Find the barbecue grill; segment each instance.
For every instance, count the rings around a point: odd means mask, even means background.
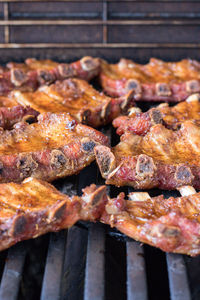
[[[143,300],[167,299],[178,300],[200,299],[200,257],[190,258],[186,256],[164,253],[159,250],[146,245],[142,245],[101,224],[92,224],[79,222],[69,230],[46,235],[33,240],[22,242],[8,250],[0,253],[0,274],[1,278],[0,293],[0,300],[29,299],[55,300],[59,299],[110,300],[114,299]],[[23,61],[28,57],[35,57],[39,59],[49,58],[59,61],[70,61],[78,59],[84,55],[99,56],[113,62],[122,57],[130,58],[144,64],[152,56],[166,60],[178,60],[189,57],[200,60],[200,45],[197,38],[200,32],[200,1],[172,1],[168,0],[156,1],[132,1],[126,0],[122,1],[106,0],[70,1],[66,0],[49,2],[45,1],[11,1],[0,2],[0,42],[1,64],[11,61]],[[78,175],[54,182],[55,186],[61,191],[68,194],[81,193],[81,189],[91,183],[102,184],[103,182],[94,162]],[[101,130],[109,136],[113,145],[117,143],[117,138],[112,127],[106,127]],[[111,196],[116,195],[119,191],[130,192],[132,189],[108,187],[108,191]],[[171,192],[152,190],[149,195],[157,195],[164,192],[165,197],[177,196],[179,192]],[[139,104],[144,111],[149,108],[149,104]]]

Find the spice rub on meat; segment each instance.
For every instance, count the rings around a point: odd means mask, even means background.
[[[197,61],[189,59],[185,59],[178,62],[165,62],[161,60],[153,58],[150,59],[149,63],[144,65],[138,64],[130,60],[122,58],[117,64],[109,64],[105,61],[101,61],[100,81],[103,88],[109,95],[118,97],[127,93],[127,91],[134,90],[135,94],[135,101],[156,101],[177,102],[185,100],[191,94],[200,92],[200,63]]]
[[[26,59],[25,63],[16,63],[12,62],[8,63],[6,68],[2,69],[0,73],[0,95],[7,95],[11,90],[15,89],[25,91],[32,91],[44,84],[49,84],[54,82],[57,80],[63,80],[63,79],[75,77],[87,80],[88,81],[94,77],[98,75],[100,68],[100,63],[98,58],[94,58],[87,56],[79,60],[68,64],[55,62],[51,60],[38,60],[31,58]]]
[[[116,228],[123,233],[132,238],[143,243],[146,243],[167,252],[181,253],[193,256],[200,254],[200,219],[199,215],[200,211],[200,193],[196,193],[194,189],[190,186],[185,186],[180,189],[183,196],[181,197],[172,197],[165,199],[162,195],[155,197],[151,197],[147,192],[134,192],[129,195],[129,200],[125,200],[124,194],[120,193],[117,198],[109,199],[101,219],[102,222]]]
[[[21,184],[9,183],[0,184],[0,251],[5,249],[15,244],[20,241],[37,237],[48,232],[52,232],[71,227],[75,223],[79,220],[87,220],[94,221],[100,217],[107,201],[106,194],[106,186],[97,187],[92,185],[84,189],[81,197],[77,196],[70,197],[61,193],[48,183],[34,178],[26,178]]]
[[[171,108],[167,103],[161,104],[154,108],[149,109],[147,112],[142,113],[138,107],[134,107],[129,110],[129,116],[120,116],[113,121],[113,126],[117,128],[117,134],[121,135],[126,132],[131,132],[138,135],[145,135],[150,129],[150,128],[156,124],[163,124],[167,128],[171,129],[176,130],[181,126],[181,123],[187,120],[195,120],[196,122],[200,122],[200,94],[193,94],[186,99],[188,100],[179,103]]]
[[[106,180],[106,184],[113,184],[117,186],[123,186],[127,185],[132,186],[137,189],[148,189],[156,187],[163,189],[167,189],[172,190],[183,185],[191,185],[198,189],[200,188],[200,125],[194,121],[189,120],[181,123],[180,129],[174,131],[165,127],[161,124],[157,124],[151,127],[144,137],[127,132],[121,136],[120,143],[111,150],[109,147],[101,146],[95,147],[95,151],[96,159],[102,175]]]
[[[39,114],[37,123],[29,124],[24,121],[15,124],[13,130],[5,130],[1,132],[0,139],[0,182],[20,182],[25,178],[30,176],[48,181],[75,174],[88,165],[95,159],[93,148],[97,144],[108,145],[108,138],[100,132],[87,126],[80,124],[68,114],[64,113],[53,114],[53,113]]]

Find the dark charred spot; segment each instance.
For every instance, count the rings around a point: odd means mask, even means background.
[[[141,86],[140,84],[137,80],[131,79],[127,81],[126,86],[126,90],[129,91],[133,90],[136,94],[140,94],[141,92]]]
[[[147,156],[148,155],[140,154],[137,160],[136,167],[136,173],[140,178],[144,179],[144,178],[153,176],[154,172],[154,171],[156,168],[151,157]]]
[[[41,84],[48,83],[50,83],[54,81],[54,77],[49,71],[45,70],[42,70],[38,71],[38,79]]]
[[[200,92],[200,84],[198,80],[191,80],[187,82],[186,83],[186,91],[189,93],[193,93]]]
[[[189,167],[182,165],[181,166],[177,166],[175,174],[175,178],[176,180],[181,182],[182,183],[186,184],[190,184],[192,181],[194,177],[192,174],[191,169]]]
[[[51,153],[51,166],[56,169],[60,169],[64,167],[67,161],[67,160],[64,154],[59,150],[53,150]]]
[[[57,220],[62,219],[63,215],[64,216],[66,208],[66,203],[65,203],[57,209],[54,214],[54,218]]]
[[[26,177],[30,176],[33,172],[38,166],[38,164],[33,159],[31,155],[23,156],[21,154],[21,156],[18,161],[17,164],[17,168],[20,170],[21,174],[22,177]]]
[[[88,109],[85,110],[80,113],[80,119],[79,119],[81,123],[86,124],[88,123],[88,119],[91,114],[91,111]]]
[[[161,229],[161,232],[164,236],[168,238],[172,237],[176,237],[180,234],[180,230],[176,227],[170,226],[163,226],[165,227]]]
[[[96,145],[94,141],[89,141],[82,144],[82,146],[83,150],[87,152],[89,152],[93,151],[93,150],[95,146]]]
[[[171,91],[169,85],[165,83],[157,83],[156,86],[156,92],[158,96],[169,96],[171,95]]]
[[[20,86],[27,81],[28,78],[25,72],[19,69],[11,69],[11,82],[16,86]]]
[[[150,117],[153,123],[156,124],[161,124],[162,122],[162,116],[159,110],[153,109],[150,111]]]
[[[71,66],[67,64],[59,64],[58,68],[59,74],[62,76],[60,77],[67,78],[74,77],[76,74],[75,70],[73,70]]]
[[[3,171],[3,164],[4,163],[0,162],[0,175],[2,175]]]
[[[80,60],[82,68],[86,71],[90,71],[96,69],[99,65],[98,61],[96,61],[98,60],[91,57],[87,56],[88,57],[84,57]]]
[[[23,117],[23,121],[24,121],[29,124],[31,124],[35,123],[37,119],[36,116],[30,115]]]
[[[17,217],[14,223],[13,228],[12,234],[15,238],[16,237],[23,233],[24,232],[26,227],[27,221],[25,217],[25,216],[22,215],[22,216]]]

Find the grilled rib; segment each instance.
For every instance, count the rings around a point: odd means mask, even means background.
[[[111,98],[104,95],[96,90],[89,84],[85,81],[80,79],[67,79],[63,81],[57,81],[56,83],[49,86],[45,85],[41,87],[35,92],[23,92],[16,90],[11,93],[9,101],[13,100],[22,105],[29,105],[40,112],[68,112],[79,121],[95,127],[109,123],[123,112],[125,112],[132,102],[133,93],[131,91],[125,96],[118,98]]]
[[[182,187],[182,191],[186,188],[186,195],[181,197],[164,199],[163,195],[151,198],[148,193],[136,192],[129,194],[129,200],[124,200],[124,194],[120,193],[118,197],[113,199],[109,199],[104,212],[101,218],[102,222],[117,228],[121,232],[136,240],[159,248],[164,251],[186,254],[193,256],[200,254],[200,219],[199,215],[200,211],[200,193],[196,193],[189,187]]]
[[[25,91],[31,91],[35,90],[39,86],[45,84],[49,84],[57,80],[62,80],[67,78],[76,77],[88,80],[92,79],[94,76],[98,75],[100,66],[99,60],[96,58],[88,57],[84,57],[80,60],[69,64],[58,63],[50,60],[46,60],[26,59],[25,63],[13,63],[11,62],[7,64],[7,68],[1,73],[0,80],[0,95],[7,95],[11,90],[15,89],[19,89]]]
[[[122,59],[116,64],[109,64],[102,60],[101,65],[100,80],[103,88],[110,96],[121,96],[133,89],[135,92],[135,100],[152,101],[158,101],[177,102],[185,100],[190,95],[194,93],[200,92],[200,63],[194,60],[187,59],[177,62],[164,62],[158,59],[152,58],[147,65],[141,65],[126,59]]]
[[[181,123],[181,127],[177,131],[169,130],[161,124],[157,124],[151,127],[148,133],[144,136],[136,135],[128,132],[121,136],[121,142],[112,149],[104,146],[99,146],[95,147],[96,159],[102,175],[106,180],[106,184],[112,184],[119,186],[129,185],[135,188],[147,189],[155,187],[172,190],[183,185],[191,185],[198,189],[200,188],[200,125],[190,120]]]
[[[33,109],[29,107],[25,107],[18,105],[19,106],[9,107],[11,108],[4,107],[0,107],[0,128],[7,129],[12,129],[15,124],[21,121],[24,121],[29,123],[36,122],[39,112],[38,112]]]
[[[0,250],[3,250],[11,246],[20,241],[37,237],[48,232],[56,231],[70,227],[79,220],[87,220],[94,221],[99,218],[107,200],[104,186],[97,188],[94,184],[84,189],[82,197],[75,196],[70,197],[61,193],[51,185],[43,181],[29,177],[20,184],[12,183],[0,184]]]
[[[45,113],[38,116],[38,122],[31,124],[24,122],[17,123],[11,131],[2,131],[0,137],[0,182],[20,182],[25,178],[30,176],[48,181],[58,178],[75,174],[88,165],[95,159],[93,149],[95,145],[100,144],[104,145],[108,144],[108,138],[101,133],[87,126],[78,123],[69,114],[63,113],[57,114]]]
[[[154,108],[149,109],[146,113],[142,113],[140,109],[136,107],[131,108],[128,116],[120,116],[113,121],[113,126],[117,128],[117,134],[121,135],[126,132],[131,132],[135,134],[141,135],[145,135],[150,129],[153,125],[158,124],[162,124],[167,128],[171,129],[176,130],[180,127],[181,123],[187,120],[191,120],[200,121],[200,101],[199,103],[200,95],[198,94],[194,94],[189,96],[186,101],[180,103],[172,107],[170,107],[167,103],[161,104]]]

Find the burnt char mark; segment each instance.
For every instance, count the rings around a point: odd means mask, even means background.
[[[39,80],[40,84],[51,83],[55,80],[55,76],[54,78],[53,74],[46,70],[38,70],[38,82]]]
[[[37,117],[32,115],[28,115],[24,116],[22,120],[27,123],[30,124],[32,124],[36,122],[37,121]]]
[[[58,67],[58,71],[60,75],[62,78],[66,78],[75,77],[77,75],[75,70],[73,69],[72,68],[70,65],[66,64],[59,64]]]
[[[159,110],[153,109],[149,112],[149,113],[151,120],[153,124],[161,124],[163,123],[162,116],[161,112]]]
[[[85,152],[92,152],[93,150],[96,145],[96,143],[94,141],[90,140],[89,141],[83,142],[82,147]]]
[[[81,65],[83,69],[83,70],[87,71],[91,71],[97,69],[99,67],[99,63],[98,59],[93,58],[89,56],[85,56],[87,57],[83,57],[80,61]]]
[[[156,168],[155,166],[152,158],[144,154],[140,154],[137,160],[136,167],[136,175],[138,179],[145,179],[147,177],[152,177]]]
[[[192,173],[190,168],[186,166],[182,165],[180,165],[176,167],[175,178],[176,180],[182,184],[191,184],[193,179],[194,179],[194,177]]]
[[[171,92],[169,85],[165,83],[156,83],[156,94],[159,96],[171,96],[172,93]]]
[[[17,167],[20,171],[20,177],[24,178],[28,177],[37,169],[38,165],[33,159],[31,154],[27,154],[27,155],[20,154],[19,157],[19,159],[17,163]]]
[[[3,171],[4,167],[2,162],[0,162],[0,177],[3,173]]]
[[[27,220],[25,216],[23,215],[19,215],[21,216],[17,216],[14,220],[13,225],[9,233],[11,235],[9,236],[18,237],[21,233],[22,235],[24,231],[25,233],[26,228]]]
[[[86,124],[88,124],[89,123],[89,119],[91,115],[91,111],[88,109],[82,109],[78,117],[78,119],[81,123]]]
[[[18,87],[25,83],[28,79],[28,77],[24,71],[19,69],[11,69],[11,81],[14,85]]]
[[[200,92],[200,82],[197,80],[189,80],[191,81],[187,81],[186,84],[186,91],[189,93],[195,93]]]
[[[51,165],[53,169],[62,169],[65,165],[67,161],[67,159],[65,155],[64,155],[62,151],[58,150],[53,150],[51,153]]]

